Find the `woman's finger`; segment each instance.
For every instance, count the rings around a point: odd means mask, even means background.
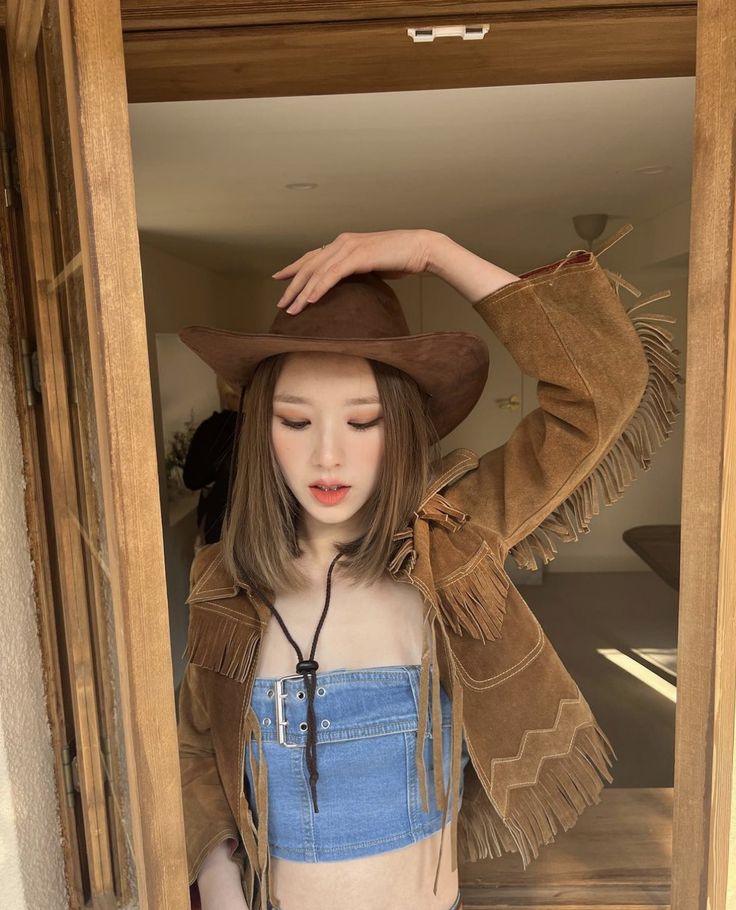
[[[311,257],[318,254],[322,250],[310,250],[297,259],[288,264],[284,267],[276,271],[271,277],[277,277],[284,279],[292,275]]]
[[[317,250],[309,251],[293,263],[285,267],[284,271],[294,272],[291,282],[281,296],[276,305],[281,308],[285,308],[303,288],[305,283],[316,267],[316,260],[334,244],[329,244]],[[335,250],[329,250],[328,257],[335,255]],[[280,275],[279,271],[273,275]],[[285,279],[289,275],[283,275]]]
[[[345,276],[356,273],[362,273],[372,270],[373,260],[363,246],[345,243],[337,247],[331,257],[322,262],[310,262],[311,274],[304,276],[304,283],[301,291],[297,291],[294,300],[285,310],[294,316],[310,303],[315,302],[332,287]]]
[[[330,244],[316,253],[325,255],[315,257],[306,262],[292,280],[289,286],[284,292],[276,305],[282,309],[290,306],[298,295],[305,290],[307,284],[315,273],[324,271],[343,256],[342,246],[328,249],[334,245]]]
[[[310,260],[303,265],[296,273],[287,287],[277,302],[276,307],[285,308],[303,288],[306,282],[313,273],[314,269],[314,263]]]
[[[285,311],[294,315],[303,310],[308,304],[316,301],[328,290],[336,284],[345,274],[350,274],[350,269],[346,270],[336,261],[312,273],[308,278],[302,290]]]

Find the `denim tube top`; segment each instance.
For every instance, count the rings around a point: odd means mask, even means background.
[[[415,757],[418,720],[420,665],[399,665],[352,670],[342,669],[316,673],[314,705],[316,719],[317,813],[313,810],[306,759],[307,701],[303,678],[284,680],[284,697],[285,741],[293,747],[278,742],[276,706],[276,677],[256,677],[250,702],[259,722],[268,780],[268,838],[271,855],[296,861],[319,862],[352,859],[401,848],[440,831],[443,813],[436,804],[433,780],[432,719],[429,711],[424,749],[430,811],[423,812]],[[441,685],[444,788],[448,787],[450,776],[451,740],[451,699]],[[258,769],[258,750],[254,737],[245,747],[245,791],[256,826],[258,822],[251,758]],[[462,801],[464,771],[469,758],[464,738],[461,755],[460,806]],[[453,807],[450,793],[446,824],[452,819]]]

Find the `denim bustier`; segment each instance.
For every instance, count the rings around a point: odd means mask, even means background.
[[[268,776],[269,843],[272,856],[307,862],[344,860],[394,850],[434,834],[441,829],[442,813],[437,807],[433,785],[432,720],[429,712],[424,750],[430,811],[423,813],[415,757],[418,717],[420,664],[317,672],[315,697],[318,813],[314,811],[310,794],[306,754],[307,699],[302,678],[284,680],[285,743],[279,743],[276,725],[276,677],[256,677],[250,702],[259,721]],[[444,788],[448,786],[450,774],[451,738],[451,700],[441,685]],[[253,778],[246,744],[245,791],[257,825]],[[463,738],[461,766],[464,772],[469,756]],[[252,759],[258,766],[258,747],[252,742]],[[452,818],[453,806],[450,800],[446,822]],[[462,803],[463,782],[461,774],[460,795]]]

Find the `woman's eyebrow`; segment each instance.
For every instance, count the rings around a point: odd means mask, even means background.
[[[310,404],[314,403],[310,399],[290,394],[280,394],[274,396],[274,401],[278,402],[300,404]],[[366,397],[358,397],[345,400],[344,404],[350,406],[364,404],[380,404],[380,399],[376,396],[368,396]]]

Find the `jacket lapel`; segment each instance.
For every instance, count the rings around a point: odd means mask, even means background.
[[[397,579],[408,576],[432,604],[443,623],[458,635],[467,634],[482,641],[497,639],[500,635],[505,611],[505,604],[510,580],[504,569],[501,542],[480,529],[472,520],[472,515],[457,509],[443,492],[462,476],[478,467],[478,456],[469,449],[457,448],[445,457],[441,474],[428,490],[423,501],[415,513],[411,524],[395,533],[396,547],[388,568]]]

